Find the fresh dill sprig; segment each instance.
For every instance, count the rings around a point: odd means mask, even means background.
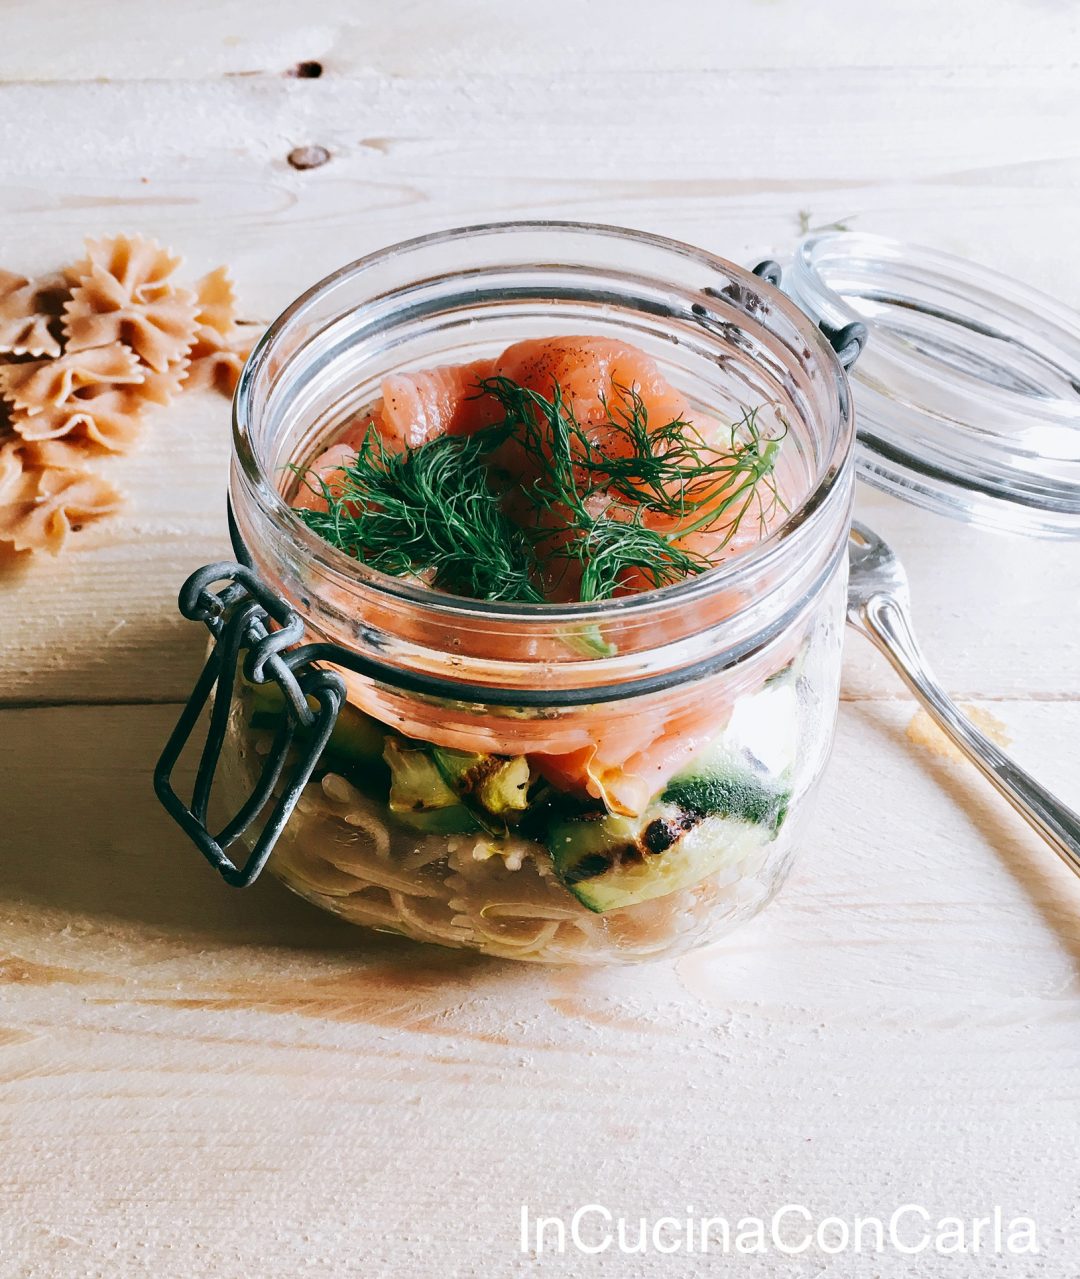
[[[632,501],[644,503],[652,511],[682,521],[691,513],[701,513],[682,533],[714,526],[762,481],[774,496],[775,486],[768,483],[783,436],[764,438],[757,424],[757,410],[749,410],[730,428],[726,458],[721,457],[714,442],[711,446],[694,424],[679,417],[661,425],[650,425],[645,405],[637,390],[613,383],[615,402],[602,398],[606,419],[602,427],[605,446],[601,456],[594,451],[581,464],[597,475],[598,483]]]
[[[527,533],[509,520],[489,482],[485,458],[509,433],[501,426],[467,437],[442,435],[421,446],[398,453],[387,448],[371,424],[354,459],[341,468],[333,486],[303,470],[298,472],[306,485],[325,499],[327,511],[297,510],[299,517],[323,539],[374,568],[393,575],[418,577],[447,592],[488,600],[542,602],[544,597],[534,582],[535,560]]]
[[[765,437],[752,410],[732,425],[723,450],[683,418],[655,425],[638,391],[613,384],[613,397],[601,400],[603,416],[599,423],[582,424],[557,382],[548,397],[501,376],[480,381],[477,394],[495,397],[505,420],[468,436],[442,436],[400,453],[387,448],[372,423],[353,461],[342,467],[333,485],[300,469],[302,481],[325,500],[326,511],[298,510],[299,517],[324,539],[372,567],[398,576],[416,576],[443,590],[477,599],[541,603],[569,577],[581,602],[609,599],[631,576],[659,588],[708,570],[755,508],[762,527],[782,504],[773,475],[782,436]],[[495,486],[502,445],[518,450],[528,472],[514,498],[515,522]],[[703,530],[716,533],[709,554],[685,547],[684,539]]]
[[[604,512],[592,518],[588,528],[573,546],[572,554],[581,566],[581,601],[594,601],[609,598],[624,581],[628,571],[638,570],[653,589],[668,585],[704,571],[712,566],[708,558],[676,547],[667,535],[642,523],[643,509],[614,504]]]
[[[652,428],[643,400],[636,390],[614,384],[615,401],[601,399],[605,419],[588,429],[580,423],[556,382],[550,398],[503,377],[483,380],[481,390],[498,398],[507,425],[528,452],[546,463],[526,494],[537,512],[549,515],[541,521],[537,535],[556,547],[551,556],[579,565],[582,602],[609,598],[634,569],[655,588],[713,568],[714,559],[678,545],[687,535],[704,530],[721,532],[713,554],[728,545],[755,504],[762,527],[781,502],[772,474],[783,436],[764,438],[752,409],[731,427],[726,454],[709,444],[693,424],[679,418]],[[566,513],[562,524],[550,520],[552,510]],[[644,522],[649,512],[658,518],[655,526]]]

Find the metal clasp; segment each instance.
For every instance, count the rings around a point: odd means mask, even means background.
[[[868,331],[865,324],[855,321],[838,328],[821,319],[817,325],[831,345],[842,367],[847,371],[851,369],[865,347],[868,339]],[[765,260],[758,263],[753,269],[753,273],[774,287],[780,288],[782,279],[782,267],[773,260]]]
[[[204,623],[213,638],[213,646],[192,693],[154,771],[154,787],[160,802],[229,885],[246,888],[260,875],[326,745],[345,697],[345,684],[338,674],[304,661],[288,664],[283,655],[303,640],[303,620],[249,568],[231,561],[207,565],[190,576],[179,593],[179,609],[186,618]],[[285,698],[285,713],[252,794],[228,823],[214,834],[208,826],[208,807],[226,733],[240,659],[246,653],[242,666],[244,676],[253,684],[276,684]],[[172,773],[209,701],[212,708],[190,802],[185,804],[173,787]],[[258,837],[241,867],[230,858],[229,851],[268,808]],[[298,750],[287,784],[279,784],[294,744]]]

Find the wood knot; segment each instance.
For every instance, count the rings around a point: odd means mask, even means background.
[[[330,153],[326,147],[314,145],[295,147],[288,155],[287,161],[290,166],[298,170],[306,170],[320,167],[329,161]]]
[[[292,78],[315,79],[322,77],[324,67],[319,61],[312,60],[306,60],[298,63],[285,74]]]

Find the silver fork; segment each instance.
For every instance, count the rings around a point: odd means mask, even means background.
[[[910,599],[906,573],[893,551],[876,533],[854,521],[849,536],[849,584],[846,620],[880,649],[938,725],[1076,874],[1080,876],[1080,817],[1055,797],[1015,763],[967,719],[934,678],[918,646],[910,622]]]

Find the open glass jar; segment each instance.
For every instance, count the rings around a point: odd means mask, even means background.
[[[310,290],[271,326],[246,367],[236,396],[231,494],[238,565],[212,565],[189,581],[180,603],[216,636],[207,671],[159,766],[158,794],[229,883],[248,884],[265,863],[298,894],[356,923],[422,940],[533,961],[596,962],[671,954],[716,937],[769,902],[786,875],[831,745],[838,698],[854,432],[846,375],[826,336],[789,300],[759,276],[682,244],[610,227],[541,223],[473,227],[407,242],[348,266]],[[693,404],[730,421],[752,409],[784,435],[782,462],[789,513],[764,539],[712,570],[672,586],[590,604],[508,604],[460,598],[372,570],[320,540],[292,510],[297,473],[375,399],[386,375],[491,356],[522,338],[572,333],[622,338],[646,353]],[[178,799],[168,775],[211,695],[211,732],[190,806]],[[234,818],[212,835],[207,818],[211,789]],[[248,849],[247,865],[236,866],[233,849]]]

